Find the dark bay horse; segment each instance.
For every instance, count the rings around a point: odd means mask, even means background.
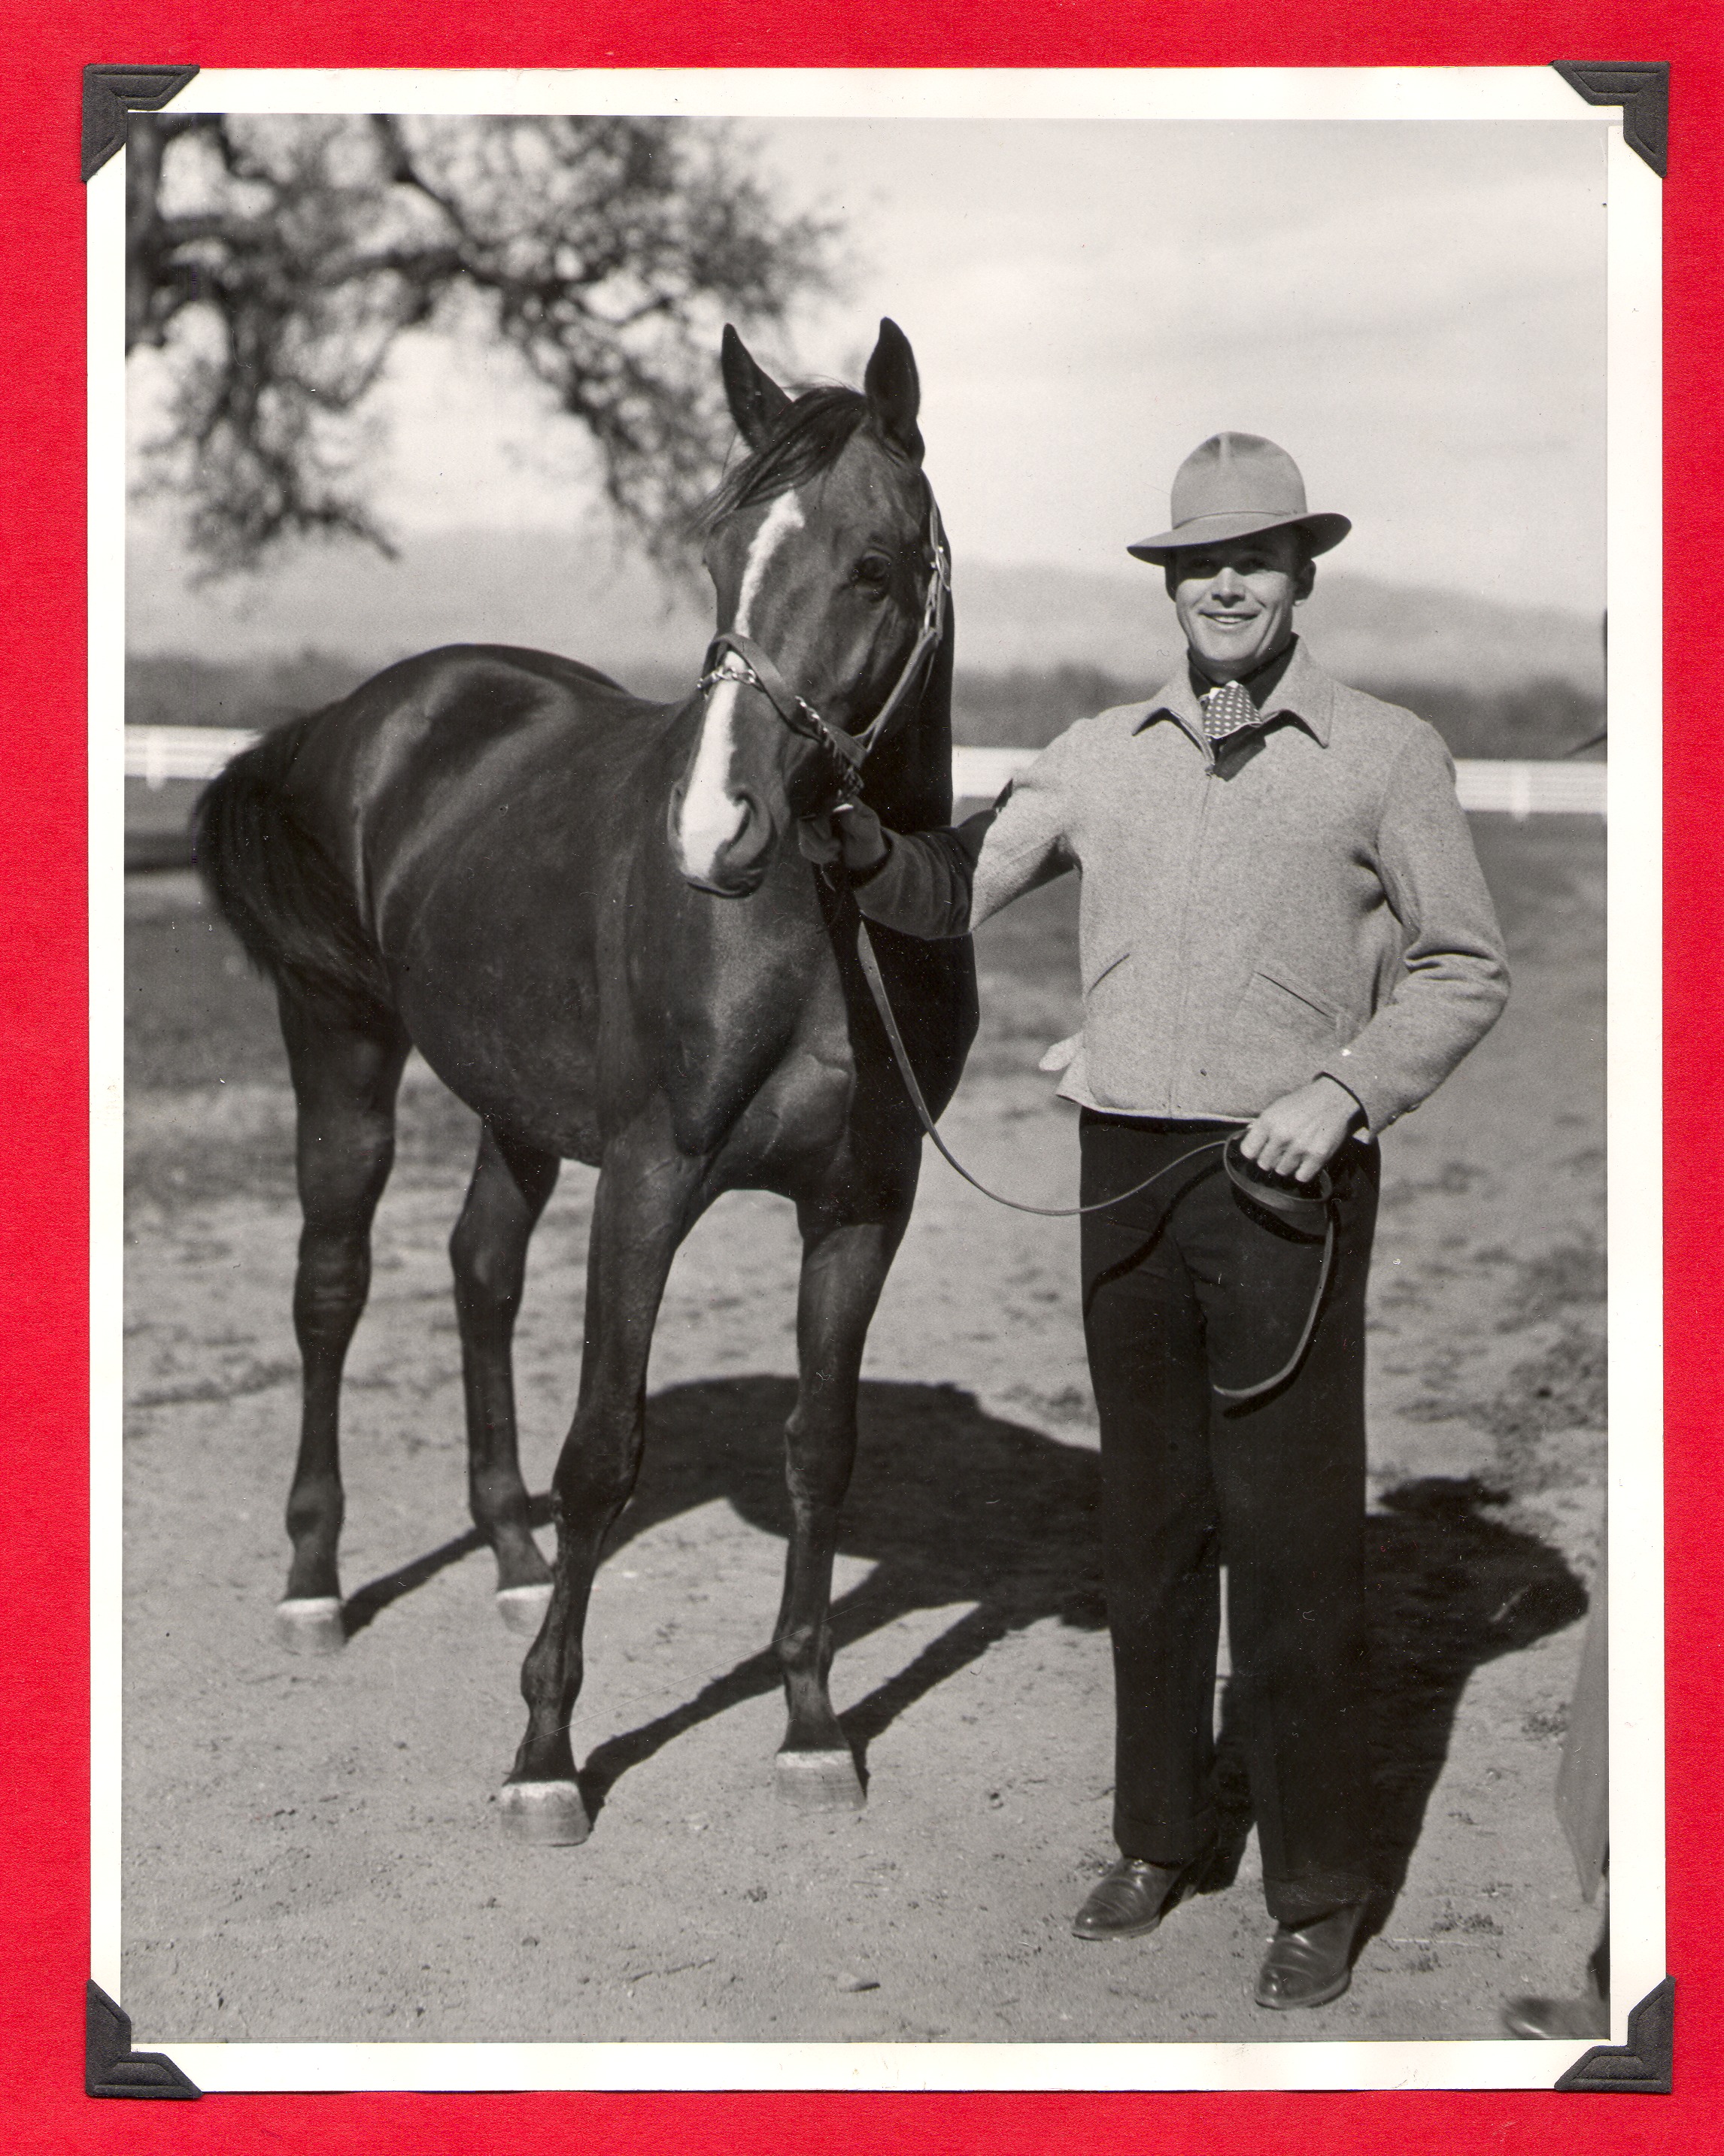
[[[765,1188],[794,1201],[802,1237],[797,1399],[785,1434],[792,1529],[775,1640],[790,1712],[776,1783],[812,1805],[859,1804],[861,1786],[828,1695],[831,1560],[856,1444],[857,1388],[866,1334],[916,1191],[921,1135],[854,955],[854,901],[800,854],[796,827],[855,785],[856,743],[885,712],[859,778],[863,796],[890,826],[916,830],[949,820],[951,634],[940,525],[922,465],[917,368],[903,332],[884,321],[861,391],[820,388],[791,399],[726,331],[722,365],[730,408],[749,453],[708,505],[706,561],[718,593],[718,632],[701,684],[678,705],[646,704],[590,668],[538,651],[451,646],[396,665],[333,706],[279,729],[231,762],[199,804],[196,857],[214,901],[275,985],[297,1106],[297,1173],[304,1219],[293,1306],[304,1378],[301,1437],[286,1517],[293,1557],[277,1624],[290,1645],[340,1646],[338,1401],[344,1358],[368,1291],[370,1222],[391,1167],[396,1092],[411,1047],[483,1121],[477,1162],[450,1245],[463,1360],[473,1519],[494,1548],[503,1614],[538,1632],[522,1671],[528,1724],[502,1798],[506,1822],[524,1840],[571,1843],[588,1832],[569,1738],[590,1586],[607,1533],[633,1490],[641,1455],[648,1349],[671,1260],[699,1215],[727,1189]],[[534,1545],[517,1455],[510,1348],[529,1240],[565,1158],[597,1166],[578,1407],[554,1473],[555,1568]],[[970,944],[923,944],[877,932],[877,953],[925,1092],[938,1111],[955,1090],[977,1019]]]

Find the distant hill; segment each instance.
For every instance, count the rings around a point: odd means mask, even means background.
[[[1387,583],[1323,565],[1300,625],[1329,670],[1365,688],[1429,682],[1489,696],[1546,680],[1561,680],[1587,696],[1603,695],[1603,640],[1598,622],[1557,610],[1510,608],[1478,595]],[[1153,688],[1171,670],[1181,647],[1158,574],[1085,575],[1049,567],[959,565],[960,664],[990,672],[1086,665]]]
[[[308,651],[340,654],[363,670],[414,650],[450,641],[494,641],[539,645],[589,660],[649,694],[666,694],[693,676],[711,629],[706,595],[669,591],[651,571],[604,541],[575,533],[471,531],[419,536],[394,563],[355,547],[306,550],[266,578],[188,590],[166,556],[136,545],[128,558],[128,649],[138,655],[187,654],[219,663],[270,664]],[[1330,670],[1366,688],[1425,684],[1491,699],[1541,683],[1561,684],[1589,702],[1603,695],[1600,624],[1588,616],[1510,606],[1479,595],[1384,583],[1325,566],[1302,624]],[[1088,668],[1144,692],[1163,679],[1178,655],[1172,613],[1154,571],[1093,575],[1049,567],[964,562],[955,567],[960,669],[992,676]]]

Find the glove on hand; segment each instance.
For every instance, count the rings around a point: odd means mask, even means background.
[[[858,802],[836,808],[826,815],[805,819],[798,825],[799,848],[805,858],[823,866],[841,865],[854,874],[874,868],[883,860],[888,849],[885,830],[873,811]]]

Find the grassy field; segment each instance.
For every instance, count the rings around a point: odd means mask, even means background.
[[[219,665],[178,656],[133,656],[127,665],[126,723],[260,730],[337,699],[359,684],[368,670],[333,654],[311,651],[270,663]],[[1602,756],[1603,705],[1561,681],[1549,681],[1501,696],[1480,697],[1458,688],[1372,684],[1376,692],[1415,710],[1436,726],[1457,757],[1549,759],[1590,742],[1589,757]],[[1144,694],[1144,685],[1128,684],[1096,668],[1068,666],[1037,672],[984,675],[960,672],[954,689],[954,741],[965,746],[1040,747],[1078,719]],[[153,789],[141,780],[127,780],[126,792],[126,866],[137,870],[184,866],[189,860],[188,823],[202,784],[173,780]],[[668,698],[681,693],[687,683],[667,677],[630,680],[639,694]]]
[[[312,650],[270,662],[217,664],[183,655],[133,655],[126,665],[126,717],[128,724],[263,727],[343,696],[373,670],[341,655]],[[1536,681],[1513,692],[1482,696],[1459,685],[1405,684],[1386,679],[1358,685],[1416,711],[1437,727],[1457,757],[1537,758],[1565,755],[1596,735],[1603,725],[1603,704],[1562,680]],[[1143,696],[1155,684],[1130,683],[1094,667],[1064,665],[1038,671],[979,673],[960,667],[953,695],[955,738],[965,745],[1042,747],[1076,719]],[[644,696],[667,699],[681,695],[689,685],[678,675],[633,673],[626,685]]]
[[[1435,726],[1456,757],[1538,759],[1563,757],[1591,742],[1591,754],[1602,754],[1603,703],[1560,680],[1541,680],[1502,694],[1480,695],[1460,685],[1382,680],[1356,685],[1387,701],[1412,709]],[[1140,700],[1160,684],[1130,683],[1093,668],[1066,667],[1051,670],[989,675],[958,673],[954,696],[954,738],[964,745],[1042,747],[1073,721],[1109,706]]]

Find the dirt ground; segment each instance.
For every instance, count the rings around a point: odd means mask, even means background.
[[[124,2000],[141,2045],[204,2041],[959,2040],[996,2042],[1490,2037],[1505,1994],[1576,1987],[1598,1921],[1582,1904],[1550,1800],[1599,1526],[1603,1450],[1603,833],[1577,819],[1474,819],[1516,957],[1516,999],[1500,1028],[1441,1095],[1387,1136],[1371,1327],[1372,1587],[1380,1909],[1347,1996],[1301,2017],[1255,2010],[1249,1989],[1268,1926],[1249,1840],[1231,1884],[1186,1905],[1150,1940],[1101,1948],[1070,1936],[1070,1913],[1109,1857],[1110,1678],[1094,1546],[1095,1439],[1077,1312],[1076,1229],[993,1209],[934,1159],[871,1340],[861,1454],[838,1566],[836,1699],[870,1780],[865,1812],[811,1819],[775,1804],[770,1778],[782,1708],[766,1658],[784,1545],[777,1436],[791,1395],[795,1239],[789,1208],[764,1195],[727,1199],[694,1235],[674,1271],[654,1353],[647,1469],[597,1582],[575,1739],[597,1824],[580,1849],[526,1850],[503,1839],[494,1805],[520,1730],[519,1640],[493,1614],[491,1562],[466,1531],[458,1354],[444,1248],[471,1155],[469,1118],[423,1069],[409,1075],[400,1159],[378,1221],[373,1300],[350,1362],[346,1435],[347,1648],[327,1661],[287,1658],[271,1638],[296,1409],[290,1098],[269,998],[181,875],[133,878],[129,896]],[[975,1171],[1033,1201],[1070,1202],[1076,1131],[1035,1058],[1073,1024],[1071,896],[1056,888],[992,923],[982,939],[984,1035],[945,1131]],[[517,1348],[524,1457],[532,1487],[544,1490],[574,1399],[589,1171],[569,1169],[538,1237]]]

